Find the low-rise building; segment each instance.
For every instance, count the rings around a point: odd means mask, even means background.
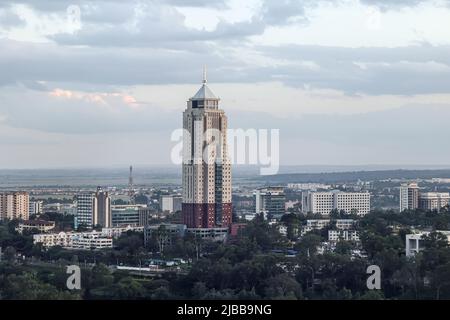
[[[125,227],[116,227],[106,228],[102,228],[102,234],[108,237],[115,238],[119,238],[122,234],[127,232],[129,231],[138,232],[142,232],[144,231],[144,227],[137,226],[139,227],[131,226],[127,226]]]
[[[27,221],[20,222],[16,229],[16,231],[20,233],[22,235],[23,231],[30,230],[36,230],[43,233],[48,232],[54,229],[55,227],[55,222],[53,221],[33,220],[25,220]]]
[[[407,257],[409,257],[413,256],[423,250],[423,243],[424,237],[429,235],[431,233],[428,231],[419,231],[417,232],[412,234],[408,234],[406,235],[406,239],[405,252]],[[447,237],[448,242],[450,243],[450,231],[445,231],[441,230],[439,231],[435,231],[442,234]]]
[[[186,225],[182,224],[175,224],[161,223],[163,224],[147,225],[144,228],[144,241],[147,245],[153,237],[158,237],[164,240],[164,245],[171,245],[174,238],[179,237],[184,237],[186,230]]]
[[[113,241],[112,237],[108,237],[101,232],[97,232],[93,232],[81,233],[73,234],[72,239],[72,243],[68,248],[72,249],[85,250],[98,250],[102,249],[113,248]]]
[[[342,230],[347,230],[352,228],[355,224],[355,220],[353,219],[336,219],[336,228]]]
[[[40,243],[43,247],[47,248],[56,246],[67,247],[71,246],[73,233],[60,232],[58,233],[49,233],[37,234],[33,235],[33,243],[36,244]]]
[[[224,242],[228,239],[229,228],[188,228],[185,232],[192,234],[196,237],[204,240],[208,240],[218,242]]]
[[[112,237],[106,236],[102,232],[94,231],[89,232],[65,232],[55,233],[39,234],[33,235],[33,240],[34,244],[40,243],[43,247],[48,248],[56,246],[60,246],[69,249],[93,250],[109,248],[113,248],[113,242]]]
[[[309,232],[315,230],[320,230],[324,228],[330,224],[330,220],[328,219],[308,219],[305,227],[304,228],[304,232]]]
[[[328,240],[329,242],[348,241],[356,241],[354,242],[360,241],[359,234],[359,232],[355,230],[329,230],[328,233]]]
[[[320,230],[331,225],[333,221],[336,228],[336,229],[343,230],[351,229],[354,225],[356,220],[352,219],[338,219],[334,220],[326,219],[308,219],[306,225],[303,229],[303,233],[306,233],[315,230]]]

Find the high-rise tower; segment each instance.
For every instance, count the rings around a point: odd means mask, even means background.
[[[183,126],[184,130],[183,143],[183,172],[182,177],[183,193],[182,214],[184,223],[189,228],[202,228],[229,227],[232,221],[231,184],[231,166],[228,158],[226,137],[227,125],[227,118],[223,110],[219,109],[219,100],[207,86],[206,73],[204,71],[203,83],[200,89],[187,103],[187,107],[183,114]]]

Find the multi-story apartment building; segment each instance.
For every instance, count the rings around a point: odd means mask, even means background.
[[[25,192],[8,192],[6,193],[0,193],[0,220],[6,219],[11,220],[17,219],[22,220],[29,220],[29,194]]]
[[[255,212],[258,214],[263,213],[265,217],[269,216],[273,217],[277,217],[282,216],[285,212],[285,208],[286,198],[283,187],[267,187],[263,188],[257,189],[254,195],[255,197]]]
[[[203,228],[230,227],[232,220],[231,175],[231,166],[228,155],[227,146],[227,118],[223,110],[219,108],[219,100],[208,87],[205,74],[202,87],[198,91],[187,103],[187,107],[183,114],[183,126],[184,130],[183,141],[183,162],[182,175],[183,197],[182,210],[183,222],[190,228]]]
[[[302,194],[302,207],[304,212],[307,213],[319,214],[327,217],[333,210],[344,211],[348,214],[354,213],[362,216],[368,214],[370,211],[370,194],[367,192],[343,192],[339,191],[323,192],[311,192],[309,191]]]
[[[402,184],[400,187],[400,210],[401,212],[405,210],[414,210],[418,208],[419,208],[419,187],[417,183],[410,183],[408,184]]]

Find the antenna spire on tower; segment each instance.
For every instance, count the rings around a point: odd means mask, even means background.
[[[203,70],[203,83],[206,84],[207,82],[207,69],[206,65],[204,65]]]

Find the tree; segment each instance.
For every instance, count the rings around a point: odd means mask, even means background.
[[[434,272],[432,276],[432,286],[435,288],[436,292],[436,300],[439,300],[441,297],[441,290],[445,288],[450,286],[450,263],[446,263],[446,264],[438,266]],[[448,295],[446,298],[448,299]]]
[[[10,246],[8,246],[5,250],[3,255],[5,260],[9,263],[13,264],[14,263],[16,262],[16,251],[14,247]]]

